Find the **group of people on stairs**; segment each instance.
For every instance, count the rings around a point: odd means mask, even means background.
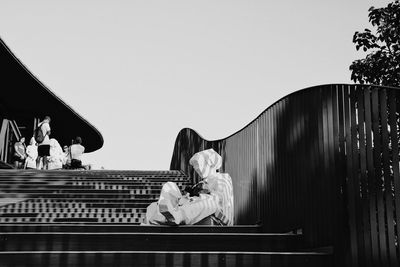
[[[14,145],[14,152],[13,159],[15,168],[22,169],[40,169],[49,170],[66,168],[67,169],[76,169],[83,168],[81,158],[84,153],[85,149],[82,143],[81,137],[77,136],[71,146],[66,146],[62,149],[58,141],[54,138],[50,138],[51,132],[50,124],[51,120],[50,116],[46,116],[43,121],[38,124],[37,129],[35,129],[34,134],[31,138],[28,147],[25,146],[25,137],[21,137]]]
[[[219,173],[218,170],[222,164],[222,157],[212,149],[208,149],[197,153],[190,159],[189,163],[203,180],[192,187],[186,187],[182,194],[175,182],[168,182],[163,185],[160,196],[158,201],[150,204],[147,208],[146,217],[143,224],[156,225],[191,225],[200,223],[208,219],[208,224],[223,225],[233,225],[234,213],[233,192],[232,181],[229,173]]]

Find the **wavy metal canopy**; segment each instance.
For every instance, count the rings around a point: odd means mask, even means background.
[[[400,232],[398,226],[400,222],[400,88],[369,85],[327,84],[308,88],[295,92],[282,98],[269,107],[245,127],[228,137],[217,140],[206,140],[193,130],[188,128],[181,130],[177,136],[169,170],[180,170],[191,178],[194,184],[201,179],[189,163],[190,158],[199,151],[212,148],[223,157],[221,171],[231,174],[234,192],[235,224],[249,225],[257,223],[262,225],[262,231],[266,233],[276,232],[283,233],[301,229],[304,240],[310,248],[333,247],[335,266],[400,266],[399,249]]]
[[[4,42],[0,39],[0,68],[1,72],[0,85],[0,115],[3,114],[9,119],[25,118],[25,119],[37,117],[41,119],[48,114],[52,119],[51,125],[52,129],[52,137],[56,138],[61,144],[70,144],[72,139],[76,136],[81,136],[83,140],[86,152],[92,152],[101,148],[104,142],[102,135],[97,129],[59,98],[34,76],[9,49]]]

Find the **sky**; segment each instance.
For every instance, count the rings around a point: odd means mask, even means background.
[[[368,21],[368,8],[386,6],[390,1],[374,0],[288,0],[284,1],[260,0],[223,1],[159,0],[70,0],[66,1],[48,0],[0,0],[0,36],[10,49],[38,79],[101,132],[104,139],[104,145],[100,150],[85,155],[85,162],[92,164],[94,168],[142,170],[168,170],[176,136],[181,129],[187,127],[194,129],[207,140],[222,139],[241,129],[276,101],[288,94],[307,87],[331,83],[351,83],[349,66],[353,60],[364,57],[363,53],[357,52],[352,41],[353,33],[371,27]]]

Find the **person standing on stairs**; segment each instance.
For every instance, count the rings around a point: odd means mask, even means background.
[[[30,143],[27,147],[26,151],[27,157],[25,163],[25,168],[28,169],[36,169],[37,167],[36,162],[38,155],[38,150],[36,142],[33,136],[30,141]]]
[[[16,169],[21,169],[24,167],[24,163],[26,158],[26,152],[25,141],[25,137],[21,137],[19,141],[15,142],[14,147],[14,156],[13,154],[14,165]]]
[[[48,158],[50,155],[50,137],[49,137],[51,133],[50,123],[51,119],[48,115],[44,119],[38,126],[40,129],[42,136],[42,140],[38,140],[38,136],[41,134],[35,136],[35,138],[38,143],[38,155],[36,163],[37,163],[37,169],[40,169],[40,165],[42,162],[42,169],[48,170]]]
[[[77,136],[74,141],[72,145],[69,148],[69,152],[71,160],[71,168],[74,169],[78,169],[83,168],[82,163],[82,156],[85,150],[85,148],[82,144],[82,138],[78,136]]]

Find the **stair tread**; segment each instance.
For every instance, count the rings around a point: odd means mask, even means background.
[[[97,236],[110,235],[143,236],[149,236],[153,235],[160,236],[165,236],[170,235],[186,237],[189,236],[195,237],[214,236],[229,236],[233,237],[240,236],[245,236],[257,238],[299,238],[303,236],[300,234],[287,234],[265,233],[247,233],[235,232],[231,233],[221,232],[214,232],[210,233],[206,232],[145,232],[10,232],[0,233],[4,236],[11,235],[31,236],[50,235],[69,235],[82,236],[83,239],[86,236]]]
[[[129,251],[70,251],[66,251],[62,250],[58,251],[32,251],[28,250],[26,251],[0,251],[0,255],[9,254],[58,254],[56,253],[75,254],[73,253],[81,254],[94,253],[92,254],[107,253],[116,253],[127,254],[131,253],[133,254],[148,253],[152,254],[154,253],[183,254],[189,253],[200,254],[243,254],[266,255],[331,255],[334,253],[330,252],[308,251],[171,251],[167,250],[161,251],[133,251],[135,250]]]
[[[192,251],[198,250],[205,251],[217,251],[221,250],[232,251],[241,251],[245,250],[256,251],[295,251],[300,249],[303,245],[304,239],[302,235],[286,234],[271,234],[249,233],[231,233],[215,232],[211,233],[203,232],[199,233],[191,232],[181,233],[183,232],[90,232],[8,232],[0,234],[1,246],[7,251],[27,249],[28,250],[58,250],[61,246],[65,250],[77,250],[81,251],[92,250],[140,251],[145,250],[153,251],[157,250]],[[47,246],[51,243],[51,247]]]
[[[67,228],[70,231],[76,231],[77,229],[88,232],[91,231],[115,231],[117,230],[123,232],[145,232],[149,231],[158,232],[168,232],[172,233],[177,232],[197,232],[195,233],[204,232],[208,233],[221,232],[233,232],[231,233],[240,232],[242,233],[247,232],[257,232],[261,231],[261,226],[257,225],[228,226],[193,225],[172,226],[154,225],[150,226],[125,224],[126,225],[102,224],[88,224],[82,225],[60,224],[20,224],[0,223],[0,231],[4,233],[4,229],[9,229],[9,231],[20,232],[28,231],[32,229],[37,233],[41,230],[52,231],[60,231]]]

